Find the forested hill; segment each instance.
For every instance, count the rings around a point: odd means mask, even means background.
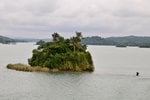
[[[146,47],[150,47],[150,37],[146,37],[134,36],[117,37],[102,38],[97,36],[92,36],[94,37],[87,37],[83,39],[82,38],[82,42],[83,44],[94,45],[108,45],[123,46],[133,46]]]
[[[15,42],[15,40],[4,36],[0,36],[0,43],[2,43],[6,44]]]
[[[53,41],[50,39],[39,39],[25,38],[11,38],[3,36],[0,35],[0,43],[6,44],[20,42],[37,42],[41,40],[45,41],[46,42]]]

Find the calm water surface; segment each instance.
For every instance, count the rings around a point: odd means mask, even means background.
[[[91,53],[93,57],[95,68],[95,72],[91,73],[74,73],[70,72],[64,73],[51,73],[21,72],[7,69],[6,66],[9,63],[17,63],[19,62],[27,64],[27,60],[32,54],[32,50],[37,47],[31,43],[22,43],[15,45],[4,45],[0,44],[0,100],[148,100],[150,97],[150,49],[137,48],[135,47],[121,48],[101,46],[88,46],[88,49]],[[136,71],[140,71],[140,76],[138,77],[135,76]]]

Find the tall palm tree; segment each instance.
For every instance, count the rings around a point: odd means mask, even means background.
[[[52,35],[53,39],[53,42],[57,42],[59,39],[60,35],[56,32],[55,31]]]
[[[81,40],[82,36],[82,33],[80,32],[76,32],[76,37],[80,38]]]
[[[76,46],[77,48],[80,41],[81,40],[77,37],[72,37],[70,40],[70,45],[74,46],[73,47],[74,54],[76,51]]]
[[[60,42],[64,41],[64,37],[60,36],[58,33],[54,32],[52,35],[53,39],[53,42],[55,42],[62,41]]]

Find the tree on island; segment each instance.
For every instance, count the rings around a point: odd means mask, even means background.
[[[72,37],[69,39],[63,39],[65,38],[59,35],[59,34],[55,32],[56,33],[52,34],[53,40],[53,42],[48,42],[44,44],[39,46],[38,49],[33,50],[33,57],[28,60],[30,65],[33,66],[38,66],[47,67],[51,69],[57,69],[65,71],[67,70],[70,71],[92,71],[94,70],[92,58],[89,52],[87,51],[86,50],[86,45],[83,45],[80,43],[82,34],[80,33],[76,33],[76,36]]]
[[[81,32],[76,32],[76,37],[77,37],[81,39],[83,37]]]
[[[53,42],[64,41],[64,37],[61,36],[56,32],[55,31],[53,35],[52,33],[53,41]]]

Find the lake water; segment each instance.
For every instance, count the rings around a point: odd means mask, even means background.
[[[37,47],[31,43],[22,43],[15,45],[4,45],[0,44],[0,100],[148,100],[150,97],[150,49],[144,48],[129,47],[125,48],[121,48],[101,46],[88,46],[88,50],[91,52],[93,59],[95,67],[95,72],[91,73],[76,73],[70,72],[62,73],[64,72],[58,73],[54,73],[32,72],[21,72],[7,69],[6,66],[9,63],[18,63],[18,62],[27,64],[27,60],[32,54],[32,50]],[[137,71],[140,72],[140,76],[136,78],[135,74]]]

